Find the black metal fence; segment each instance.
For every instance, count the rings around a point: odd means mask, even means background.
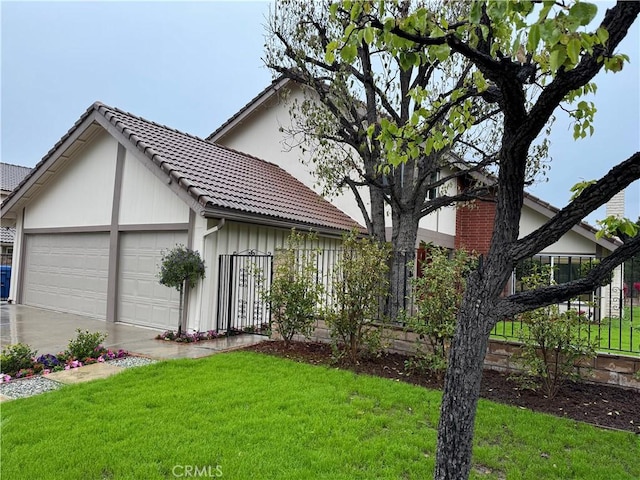
[[[218,306],[216,330],[225,332],[229,335],[240,333],[268,334],[270,327],[270,315],[269,306],[262,293],[270,288],[272,274],[273,256],[269,253],[262,253],[251,250],[245,252],[219,256],[218,283]]]
[[[640,256],[627,262],[613,271],[606,285],[586,294],[559,304],[559,312],[574,310],[581,316],[580,332],[596,343],[599,350],[640,355]],[[265,332],[269,329],[270,317],[269,306],[260,293],[269,289],[272,278],[274,256],[250,251],[238,254],[220,256],[219,266],[218,313],[217,327],[219,331],[235,332],[240,331]],[[520,263],[514,271],[510,283],[505,290],[505,295],[524,289],[522,279],[535,267],[548,265],[552,277],[548,280],[561,284],[581,278],[601,260],[593,256],[577,256],[540,255]],[[414,310],[413,278],[421,274],[418,267],[425,258],[425,250],[419,249],[412,252],[403,252],[392,255],[390,261],[397,261],[402,271],[398,277],[401,283],[394,289],[396,296],[380,303],[379,314],[381,320],[388,311],[390,302],[396,302],[397,310],[406,312],[410,315]],[[324,287],[319,307],[327,309],[333,305],[335,267],[339,265],[344,254],[344,250],[321,250],[316,252],[316,281]],[[519,319],[500,321],[491,332],[493,337],[517,341],[526,329]],[[397,326],[404,326],[399,319],[388,319]]]
[[[636,257],[617,267],[611,274],[606,285],[599,287],[593,291],[559,304],[559,312],[576,311],[580,316],[579,332],[596,344],[598,350],[640,355],[640,257]],[[582,278],[595,266],[600,262],[599,258],[591,256],[573,256],[539,255],[518,264],[514,272],[508,289],[512,292],[522,291],[525,287],[521,280],[536,267],[547,266],[550,272],[550,281],[560,284]],[[500,321],[491,332],[494,337],[512,340],[518,340],[527,333],[527,327],[518,319]]]

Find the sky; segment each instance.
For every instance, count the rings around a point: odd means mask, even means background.
[[[33,167],[67,131],[90,105],[97,100],[148,119],[205,138],[271,82],[271,74],[263,64],[264,26],[269,10],[270,2],[219,1],[181,2],[90,2],[86,1],[40,2],[0,0],[1,51],[0,158],[2,162]],[[615,165],[640,149],[640,29],[637,21],[618,51],[629,54],[631,62],[618,75],[601,73],[597,77],[595,134],[587,139],[574,142],[567,115],[560,111],[550,137],[552,162],[546,181],[533,186],[528,191],[560,209],[569,201],[571,186],[580,181],[599,178]],[[626,215],[634,220],[640,216],[640,182],[636,181],[626,190]],[[602,208],[586,219],[592,224],[606,214]],[[599,2],[602,12],[611,3]]]

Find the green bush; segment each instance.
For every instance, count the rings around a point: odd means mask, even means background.
[[[22,369],[28,369],[33,367],[35,358],[37,351],[31,349],[29,345],[21,343],[16,343],[18,344],[11,345],[4,349],[0,355],[0,371],[5,374],[13,376]]]
[[[441,376],[446,369],[449,346],[454,335],[457,315],[465,287],[465,277],[474,264],[474,259],[464,250],[455,251],[451,257],[447,249],[430,245],[425,248],[426,252],[425,258],[418,267],[421,274],[412,280],[413,293],[415,301],[415,312],[405,317],[406,329],[415,332],[418,336],[415,356],[406,365],[412,369],[429,372]]]
[[[346,356],[354,364],[361,354],[378,354],[382,347],[382,339],[381,306],[388,296],[388,274],[389,246],[367,238],[359,240],[354,232],[344,238],[342,259],[333,267],[332,300],[324,315],[333,341],[334,350],[341,356]]]
[[[81,361],[83,361],[87,358],[96,358],[105,351],[101,344],[108,336],[106,333],[97,332],[91,333],[87,330],[83,332],[79,329],[76,329],[76,337],[70,340],[68,344],[66,354],[71,358]]]
[[[594,358],[597,341],[592,341],[586,336],[580,334],[580,324],[587,321],[578,311],[570,310],[561,313],[558,304],[549,306],[526,312],[519,317],[525,327],[519,333],[519,338],[523,345],[520,352],[515,359],[523,371],[513,376],[524,387],[535,389],[542,388],[546,396],[551,399],[557,394],[561,386],[566,380],[580,378],[575,365],[581,358]],[[523,278],[523,285],[530,289],[548,285],[551,277],[549,265],[537,269],[527,277]]]
[[[293,230],[288,238],[286,247],[276,252],[273,278],[269,291],[263,292],[263,298],[270,303],[272,317],[275,329],[282,337],[287,345],[295,335],[300,334],[306,337],[311,335],[317,315],[318,305],[324,288],[317,280],[317,260],[319,252],[315,250],[304,250],[306,244],[315,240],[315,235],[303,235]]]

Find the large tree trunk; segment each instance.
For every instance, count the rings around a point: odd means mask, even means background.
[[[386,241],[385,203],[383,194],[377,187],[369,187],[371,206],[371,213],[370,218],[372,226],[372,231],[370,233],[378,242],[382,243]],[[366,215],[366,212],[362,213]]]
[[[402,310],[408,307],[407,302],[407,298],[411,292],[411,286],[410,282],[413,270],[408,263],[415,261],[415,253],[418,223],[418,218],[414,215],[412,211],[397,211],[400,209],[394,209],[393,216],[392,243],[392,255],[389,274],[390,286],[389,307],[387,313],[391,321],[395,321]]]
[[[489,316],[490,302],[478,278],[470,280],[458,316],[455,334],[448,362],[438,429],[437,456],[434,477],[437,480],[467,479],[469,475],[471,466],[471,456],[477,401],[479,396],[484,360],[488,343],[489,332],[494,320]]]

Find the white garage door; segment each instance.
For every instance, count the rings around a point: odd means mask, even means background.
[[[161,260],[162,250],[170,249],[177,244],[186,244],[188,234],[177,232],[128,232],[121,234],[118,294],[118,308],[117,313],[118,321],[133,324],[164,329],[177,329],[179,310],[179,294],[176,289],[169,288],[159,284],[157,274]]]
[[[106,319],[106,307],[109,254],[109,235],[105,233],[77,233],[73,234],[39,234],[26,236],[26,256],[23,300],[25,304],[65,312],[81,314],[102,319]]]

